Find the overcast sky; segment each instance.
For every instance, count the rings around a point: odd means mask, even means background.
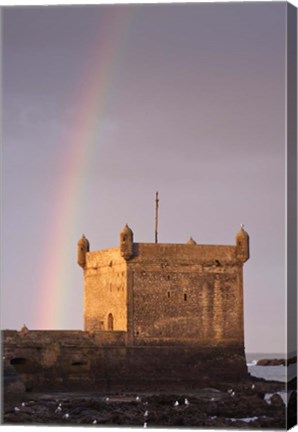
[[[77,242],[83,233],[88,237],[92,251],[119,245],[119,231],[127,222],[133,230],[136,242],[154,242],[154,197],[158,189],[160,197],[159,241],[169,243],[185,243],[191,235],[200,244],[234,244],[236,233],[243,222],[251,240],[251,258],[244,266],[245,348],[250,352],[281,352],[285,350],[285,61],[286,2],[277,3],[199,4],[12,8],[3,10],[2,21],[3,182],[2,203],[3,228],[2,241],[1,328],[19,329],[25,323],[29,329],[83,329],[83,273],[76,263]]]

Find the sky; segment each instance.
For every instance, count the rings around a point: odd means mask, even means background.
[[[243,223],[250,237],[250,259],[244,266],[245,347],[247,352],[284,352],[286,347],[285,234],[285,100],[286,3],[218,3],[25,7],[4,8],[2,12],[2,220],[1,328],[20,329],[24,323],[30,329],[83,329],[83,272],[77,264],[77,242],[83,233],[89,238],[91,251],[118,246],[120,229],[127,223],[133,229],[135,242],[154,242],[155,191],[159,191],[159,242],[164,243],[185,243],[191,235],[200,244],[235,244],[235,235]]]

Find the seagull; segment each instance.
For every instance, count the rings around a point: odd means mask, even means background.
[[[62,411],[62,409],[60,405],[56,408],[55,413],[58,413]]]
[[[255,385],[253,384],[252,383],[251,389],[255,389]]]
[[[235,395],[235,391],[232,391],[231,396],[232,397],[236,396]]]
[[[145,422],[143,426],[145,428],[147,428],[147,422]]]
[[[93,422],[93,424],[97,424],[97,420],[95,420],[97,419],[93,420],[92,424]]]
[[[26,406],[25,402],[22,402],[21,406],[24,407]]]
[[[69,414],[67,412],[64,416],[64,418],[69,418]]]
[[[106,397],[105,400],[107,403],[109,401],[109,397]]]
[[[177,400],[174,404],[175,407],[179,406],[179,402]]]
[[[230,389],[226,392],[231,395],[233,392],[233,391],[234,390]]]
[[[148,417],[148,415],[149,413],[147,409],[144,414],[144,417]]]
[[[21,411],[20,410],[18,407],[14,407],[14,411],[17,412]]]
[[[211,401],[215,401],[215,398],[213,397],[212,396]]]
[[[184,403],[185,405],[189,405],[189,402],[187,398],[185,398]]]
[[[140,401],[140,397],[138,395],[136,398],[136,401]]]

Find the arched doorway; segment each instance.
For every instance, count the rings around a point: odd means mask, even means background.
[[[113,315],[110,313],[109,312],[108,319],[108,324],[107,326],[108,330],[113,330],[114,328],[113,319]]]

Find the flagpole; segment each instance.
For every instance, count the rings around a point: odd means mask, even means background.
[[[156,197],[155,204],[156,202],[155,213],[155,243],[158,243],[158,205],[159,201],[158,196],[158,192],[156,192]]]

